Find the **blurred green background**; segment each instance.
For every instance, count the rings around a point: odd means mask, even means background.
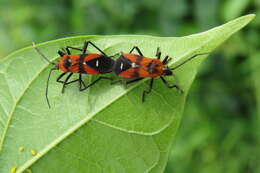
[[[221,47],[211,54],[201,68],[189,94],[183,118],[171,151],[165,172],[169,173],[178,172],[198,172],[202,173],[215,172],[241,173],[260,172],[260,67],[260,21],[258,16],[252,23],[234,36]],[[24,1],[18,0],[0,0],[0,57],[5,56],[14,50],[28,46],[34,41],[38,43],[46,41],[70,36],[98,34],[140,34],[160,36],[182,36],[204,31],[240,16],[251,13],[260,14],[260,0],[254,0],[133,0],[54,0],[28,0]]]

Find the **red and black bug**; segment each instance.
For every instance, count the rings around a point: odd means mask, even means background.
[[[87,85],[86,85],[82,79],[82,74],[101,74],[108,73],[112,72],[112,68],[114,63],[114,61],[111,57],[107,55],[93,43],[89,41],[85,41],[83,47],[84,48],[71,47],[73,46],[68,46],[58,51],[58,53],[61,57],[59,61],[56,63],[51,62],[37,47],[35,47],[36,51],[47,61],[51,64],[55,65],[54,66],[50,71],[48,76],[46,90],[46,99],[49,107],[51,106],[50,105],[48,97],[48,86],[50,77],[53,70],[59,70],[63,71],[63,73],[59,75],[56,81],[63,84],[62,91],[62,93],[64,93],[65,87],[69,84],[76,82],[80,83],[79,84],[79,91],[83,91],[96,83],[100,80],[103,79],[107,79],[111,80],[111,78],[102,76],[98,78],[91,83]],[[89,44],[90,44],[100,52],[102,54],[92,53],[86,53]],[[78,73],[79,75],[78,79],[70,81],[69,80],[74,73]],[[80,54],[71,54],[70,49],[73,49],[78,50],[83,52]],[[60,80],[65,76],[66,76],[65,80]],[[67,76],[65,75],[68,74]]]
[[[113,81],[112,84],[117,83],[122,83],[126,85],[143,79],[149,77],[151,78],[150,82],[149,89],[143,91],[142,98],[142,102],[144,102],[145,94],[149,94],[152,90],[153,86],[154,78],[159,77],[165,85],[169,88],[174,88],[178,89],[182,94],[183,92],[181,88],[180,88],[178,84],[171,84],[166,80],[165,80],[163,76],[174,76],[174,75],[171,70],[174,70],[178,68],[194,58],[200,55],[204,55],[209,53],[202,53],[196,54],[186,60],[180,64],[170,69],[167,65],[171,59],[168,55],[162,60],[164,61],[160,61],[161,56],[161,52],[158,47],[157,50],[156,55],[157,59],[145,57],[143,55],[139,48],[135,45],[128,54],[122,53],[120,57],[115,61],[113,69],[113,72],[117,75],[124,78],[128,78],[133,79],[127,81],[123,80]],[[135,49],[138,53],[138,55],[136,54],[132,54],[132,53]]]

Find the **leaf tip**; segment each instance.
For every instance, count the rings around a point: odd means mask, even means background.
[[[249,15],[245,15],[238,18],[239,19],[247,20],[247,24],[248,23],[253,20],[256,16],[255,14],[247,14]]]
[[[251,20],[253,20],[256,16],[256,14],[252,14],[254,13],[243,16],[246,17],[250,19]]]

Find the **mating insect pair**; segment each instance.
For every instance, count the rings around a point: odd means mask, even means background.
[[[63,49],[58,51],[58,53],[61,57],[57,63],[50,62],[46,56],[36,47],[35,48],[40,55],[47,61],[54,66],[50,71],[48,76],[46,90],[46,98],[49,108],[50,106],[48,95],[48,86],[50,77],[53,70],[60,70],[64,72],[60,75],[59,75],[56,81],[63,84],[62,93],[67,85],[75,82],[79,82],[79,90],[83,91],[96,83],[102,79],[112,80],[112,78],[102,76],[97,79],[90,84],[86,85],[82,79],[82,74],[102,74],[114,72],[118,76],[125,78],[133,79],[128,81],[123,80],[111,81],[112,84],[118,83],[122,83],[126,85],[132,83],[136,82],[148,77],[151,78],[149,88],[148,90],[144,90],[142,96],[142,102],[144,102],[145,94],[149,94],[152,90],[154,81],[154,78],[159,77],[165,85],[169,88],[177,88],[181,92],[183,92],[180,87],[176,84],[170,85],[166,79],[162,76],[173,76],[172,70],[174,70],[196,57],[200,55],[204,55],[209,53],[204,53],[196,54],[186,60],[173,68],[169,68],[166,64],[172,59],[167,56],[161,62],[161,53],[158,47],[156,54],[157,59],[152,58],[144,57],[141,51],[137,46],[133,47],[129,53],[121,53],[119,58],[117,60],[111,59],[116,55],[110,56],[106,55],[103,51],[90,41],[85,41],[83,47],[83,48],[68,46]],[[101,54],[93,53],[87,53],[87,49],[89,44],[98,50]],[[70,81],[69,80],[74,73],[78,73],[79,75],[78,79]],[[71,54],[70,49],[77,50],[83,52],[80,54]],[[66,80],[60,80],[68,73],[69,73],[65,79]],[[138,55],[132,53],[135,49],[138,53]]]

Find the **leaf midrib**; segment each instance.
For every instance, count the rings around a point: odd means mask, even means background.
[[[67,130],[59,137],[55,140],[49,144],[41,151],[34,157],[26,162],[21,166],[20,167],[17,172],[25,170],[27,168],[36,161],[42,156],[44,155],[58,144],[69,136],[78,129],[85,124],[94,117],[94,115],[98,114],[100,112],[114,102],[123,96],[136,87],[140,84],[144,82],[145,80],[142,82],[140,81],[139,83],[134,86],[133,86],[130,88],[125,90],[125,92],[114,99],[113,99],[107,104],[103,106],[98,110],[94,112],[88,116],[77,123],[73,126]],[[106,125],[106,126],[111,128],[111,126],[110,126],[105,123],[102,124]],[[138,133],[138,135],[141,135],[141,133]],[[118,130],[119,130],[119,128],[115,128]],[[95,121],[97,122],[96,119]],[[134,133],[136,132],[131,132]],[[124,132],[126,132],[125,130]],[[99,122],[100,124],[100,121]]]

